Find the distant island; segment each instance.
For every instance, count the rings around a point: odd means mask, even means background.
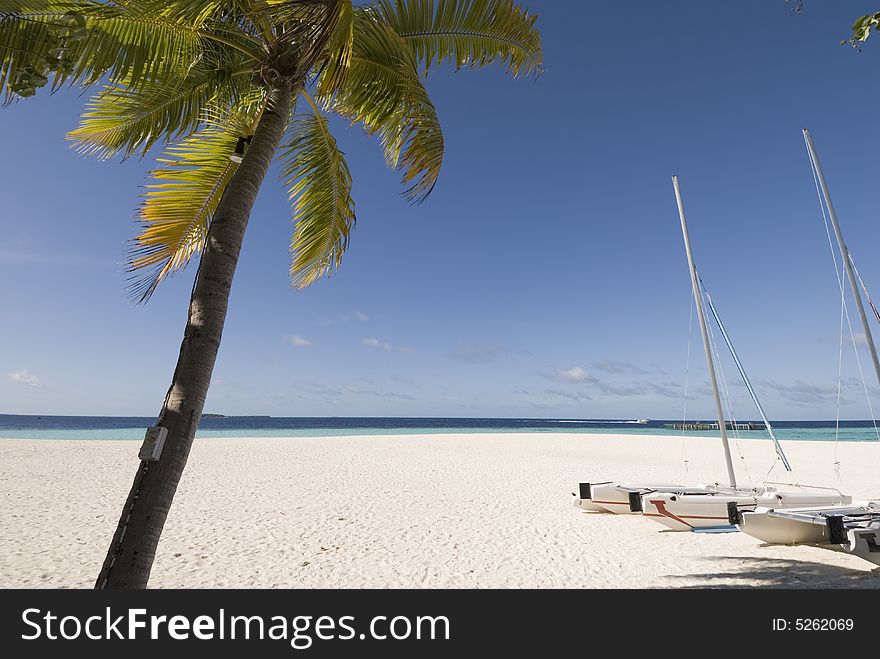
[[[207,414],[202,414],[202,418],[265,418],[272,418],[268,415],[233,415],[215,414],[205,413]]]

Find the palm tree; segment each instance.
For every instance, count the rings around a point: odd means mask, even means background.
[[[36,94],[41,86],[100,85],[70,138],[81,152],[105,158],[146,154],[155,144],[166,143],[139,210],[139,232],[131,247],[127,266],[133,299],[146,302],[160,282],[200,255],[178,362],[156,425],[168,430],[159,460],[142,460],[97,582],[97,588],[143,588],[147,584],[158,541],[189,454],[205,402],[227,312],[229,294],[244,234],[257,193],[276,153],[292,207],[294,223],[290,274],[295,287],[303,288],[339,268],[355,222],[350,172],[329,128],[327,113],[333,113],[379,137],[388,166],[401,171],[407,200],[419,203],[432,191],[440,171],[445,146],[438,116],[422,82],[430,67],[450,62],[459,68],[501,63],[512,76],[540,73],[542,53],[535,17],[509,0],[376,0],[365,7],[343,0],[0,0],[0,80],[7,102]]]

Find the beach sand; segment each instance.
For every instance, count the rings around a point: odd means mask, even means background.
[[[150,587],[417,588],[519,588],[838,587],[880,587],[880,570],[853,556],[816,547],[765,547],[742,533],[701,534],[669,532],[646,518],[582,512],[571,505],[571,493],[582,480],[684,480],[684,454],[688,460],[687,483],[713,482],[724,477],[720,445],[710,438],[536,433],[197,440],[169,517],[153,569]],[[0,440],[0,587],[92,587],[137,466],[138,442],[19,440]],[[880,443],[839,443],[840,483],[846,492],[860,498],[879,495]],[[787,449],[801,483],[833,485],[835,445],[830,442],[787,442]],[[744,440],[740,445],[754,483],[762,481],[774,458],[769,441]]]

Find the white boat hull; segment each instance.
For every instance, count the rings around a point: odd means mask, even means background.
[[[876,518],[880,521],[880,503],[871,501],[860,501],[847,505],[828,505],[820,507],[797,507],[788,509],[777,507],[759,507],[752,511],[744,511],[738,516],[737,525],[741,531],[765,543],[789,545],[804,544],[827,544],[832,542],[832,535],[827,522],[829,516],[836,516],[851,520]],[[865,544],[870,550],[870,542],[866,539],[853,545]]]
[[[782,492],[760,488],[748,490],[720,490],[701,494],[653,493],[642,496],[643,513],[652,520],[674,531],[689,531],[722,528],[732,529],[733,525],[730,519],[729,507],[735,505],[738,510],[753,510],[760,506],[772,506],[778,509],[812,506],[835,505],[845,505],[851,503],[851,498],[838,493]]]
[[[876,565],[880,565],[880,521],[876,521],[865,527],[859,527],[848,530],[847,535],[849,542],[844,549],[850,553],[859,557]]]
[[[607,513],[608,511],[603,507],[593,502],[593,488],[608,483],[580,483],[578,489],[578,493],[573,495],[572,503],[575,507],[588,512],[600,512]]]
[[[663,483],[643,484],[610,482],[591,485],[591,505],[599,507],[605,511],[616,514],[631,514],[641,512],[640,501],[643,495],[652,492],[702,492],[715,487],[700,485],[695,487],[676,484]]]
[[[737,527],[744,533],[768,544],[794,545],[799,544],[819,544],[828,542],[828,534],[827,525],[813,524],[792,519],[773,517],[768,514],[772,509],[758,507],[755,511],[743,511]]]

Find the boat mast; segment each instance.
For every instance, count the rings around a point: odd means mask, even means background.
[[[710,342],[698,277],[693,258],[681,193],[677,176],[673,176],[672,180],[676,197],[685,247],[691,278],[693,295],[697,310],[701,333],[716,410],[716,414],[722,441],[729,480],[731,487],[736,487],[736,481],[723,410],[719,392]]]
[[[818,180],[834,231],[843,262],[864,329],[866,340],[878,380],[880,383],[880,362],[874,342],[853,269],[849,251],[844,241],[823,173],[808,129],[803,129],[803,133],[810,159]]]

